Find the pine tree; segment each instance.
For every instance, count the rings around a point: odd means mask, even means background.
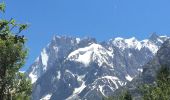
[[[1,19],[0,22],[0,100],[28,100],[31,93],[31,84],[30,80],[26,78],[24,74],[20,73],[19,70],[24,64],[26,55],[27,55],[27,50],[25,46],[25,42],[26,40],[24,36],[18,34],[27,28],[27,25],[25,24],[17,24],[14,19],[11,18],[10,20]],[[5,5],[4,3],[0,3],[0,10],[1,12],[5,12]]]

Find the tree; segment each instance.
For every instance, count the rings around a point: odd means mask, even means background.
[[[25,24],[17,24],[13,18],[12,18],[9,20],[1,19],[0,22],[0,100],[22,100],[29,99],[29,95],[31,94],[31,83],[29,79],[27,79],[25,75],[19,72],[19,69],[24,65],[26,54],[27,56],[27,50],[25,46],[25,42],[26,40],[24,36],[19,35],[21,32],[27,28],[27,25]],[[5,12],[5,5],[4,3],[0,3],[0,10],[1,12]]]
[[[146,83],[143,87],[143,99],[146,100],[169,100],[170,98],[170,70],[168,66],[164,65],[164,67],[163,65],[157,73],[156,81],[155,84],[146,85]]]
[[[132,96],[129,91],[126,91],[124,95],[123,100],[132,100]]]

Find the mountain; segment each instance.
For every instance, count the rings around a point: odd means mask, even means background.
[[[156,54],[151,61],[150,61],[143,66],[143,72],[136,77],[130,82],[128,82],[126,86],[122,87],[115,91],[114,95],[116,96],[121,93],[121,92],[125,90],[129,90],[130,94],[131,93],[134,100],[142,100],[141,97],[141,91],[139,87],[143,86],[145,84],[155,84],[157,73],[161,67],[166,66],[170,67],[170,39],[167,39],[162,45],[159,50],[158,50]]]
[[[143,66],[154,57],[157,51],[165,40],[166,40],[170,37],[164,36],[157,36],[156,34],[152,34],[149,39],[147,39],[140,41],[134,37],[127,39],[122,38],[118,37],[105,42],[98,43],[94,38],[87,37],[82,39],[64,36],[54,36],[51,42],[47,46],[47,47],[43,49],[40,55],[31,66],[26,73],[28,77],[32,80],[33,86],[32,100],[41,100],[45,99],[58,100],[80,100],[78,99],[86,100],[84,99],[91,100],[101,100],[105,96],[109,96],[113,95],[114,91],[123,86],[124,86],[140,73],[143,72]]]

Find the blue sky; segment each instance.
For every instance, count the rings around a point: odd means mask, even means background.
[[[7,19],[14,18],[21,23],[27,23],[31,25],[28,30],[22,33],[28,38],[27,46],[29,49],[29,55],[24,70],[30,66],[33,62],[36,57],[40,54],[41,49],[47,45],[51,41],[53,34],[62,35],[67,35],[81,38],[85,36],[95,37],[98,41],[102,41],[110,39],[118,36],[126,38],[134,36],[139,39],[143,39],[149,37],[149,33],[156,32],[160,35],[170,35],[170,5],[169,7],[170,1],[168,0],[4,0],[7,6],[5,15],[0,16]]]

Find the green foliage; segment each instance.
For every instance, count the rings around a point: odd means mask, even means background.
[[[16,87],[15,93],[13,97],[14,100],[30,100],[31,90],[31,88],[30,88],[32,85],[30,80],[26,78],[26,77],[23,73],[19,73],[18,72],[17,77],[14,82],[14,87]]]
[[[19,70],[24,64],[27,53],[27,49],[25,48],[25,44],[26,38],[25,40],[24,36],[20,36],[19,33],[27,28],[27,25],[25,24],[17,24],[14,19],[11,18],[10,20],[6,20],[2,19],[0,21],[0,100],[25,100],[29,99],[29,97],[31,93],[31,82],[23,75],[25,74],[20,73]],[[5,10],[5,5],[4,3],[0,3],[0,11],[4,12]],[[14,32],[14,30],[18,30],[18,32]]]
[[[123,100],[132,100],[132,97],[129,91],[126,91],[124,95]]]
[[[19,24],[19,33],[22,31],[27,29],[28,27],[28,25],[26,24]]]
[[[0,3],[0,11],[5,12],[5,6],[6,8],[5,4],[6,3]]]
[[[150,85],[146,85],[146,84],[142,87],[143,95],[143,99],[146,100],[170,100],[170,76],[169,78],[170,74],[170,68],[169,70],[168,66],[162,66],[160,70],[158,71],[155,84]]]

